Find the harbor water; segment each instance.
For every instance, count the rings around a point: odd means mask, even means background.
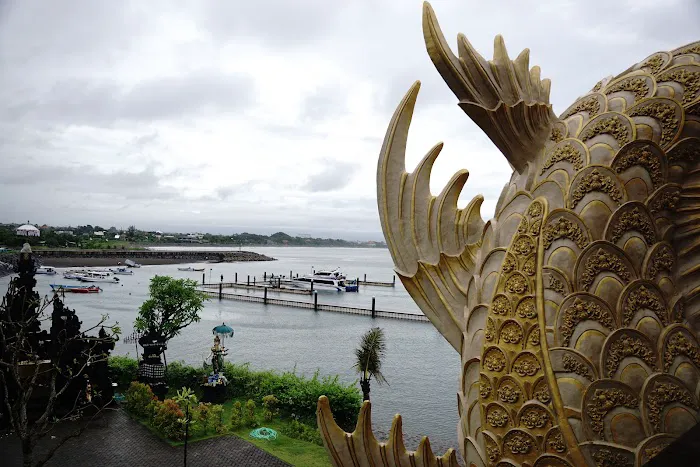
[[[227,360],[236,363],[249,363],[252,368],[291,371],[310,376],[318,370],[320,375],[340,375],[341,381],[355,383],[358,377],[353,368],[354,352],[362,334],[373,326],[383,327],[386,336],[387,350],[382,369],[389,385],[380,385],[373,381],[371,387],[373,427],[379,438],[386,438],[395,414],[402,414],[407,449],[415,449],[422,436],[429,436],[435,452],[441,454],[449,447],[457,448],[456,429],[458,421],[456,397],[460,364],[458,355],[430,323],[358,316],[212,298],[207,302],[200,321],[191,325],[169,342],[166,357],[168,362],[179,360],[197,366],[207,358],[212,342],[212,328],[224,322],[234,328],[235,336],[226,342],[229,352]],[[309,274],[312,270],[340,268],[349,278],[365,278],[369,281],[392,282],[392,259],[386,249],[275,247],[257,247],[250,250],[278,259],[271,262],[209,263],[145,266],[135,270],[133,276],[119,276],[120,284],[98,284],[104,291],[99,294],[66,294],[65,303],[76,310],[85,327],[97,322],[102,314],[109,314],[109,320],[119,322],[124,336],[131,334],[133,321],[142,302],[147,299],[149,280],[157,274],[202,281],[202,272],[178,271],[179,266],[205,267],[204,278],[207,283],[232,282],[237,272],[239,282],[262,280],[263,275]],[[373,296],[378,310],[421,313],[397,278],[395,287],[361,287],[358,293],[318,290],[318,302],[370,309]],[[39,294],[50,295],[50,284],[72,284],[76,282],[63,279],[60,268],[55,276],[37,275]],[[136,356],[137,348],[120,340],[114,354]],[[269,296],[312,302],[312,297],[269,292]],[[11,277],[3,277],[0,281],[3,293]],[[194,249],[213,250],[217,247],[190,247]],[[235,293],[256,293],[237,289]]]

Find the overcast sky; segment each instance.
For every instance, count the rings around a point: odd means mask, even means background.
[[[460,203],[464,205],[479,192],[486,197],[482,214],[488,220],[511,170],[500,153],[460,109],[426,54],[421,27],[422,2],[415,0],[224,0],[72,1],[0,0],[0,222],[83,224],[165,230],[309,234],[355,239],[382,239],[376,204],[375,170],[381,142],[393,110],[415,79],[423,82],[409,139],[407,166],[411,169],[431,146],[442,140],[446,146],[433,171],[432,190],[437,194],[456,169],[467,168],[471,174]],[[700,0],[590,0],[586,1],[434,0],[433,5],[446,37],[456,49],[456,33],[463,32],[484,56],[491,59],[495,34],[503,33],[512,59],[525,47],[531,48],[531,64],[541,65],[543,77],[551,78],[554,110],[559,113],[603,77],[620,72],[655,51],[672,49],[700,38]]]

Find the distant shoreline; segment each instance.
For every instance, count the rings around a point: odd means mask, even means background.
[[[340,246],[332,245],[286,245],[274,244],[270,245],[262,244],[253,244],[241,246],[237,244],[225,244],[203,243],[167,243],[160,242],[156,243],[140,243],[139,245],[145,248],[160,247],[181,247],[183,248],[202,247],[230,248],[234,251],[238,251],[239,248],[342,248],[365,249],[386,249],[387,247],[383,245],[379,246],[371,246],[359,245],[355,246],[349,245]]]
[[[34,253],[42,265],[56,267],[105,266],[116,266],[124,263],[128,259],[143,265],[175,264],[188,263],[208,262],[212,263],[231,262],[274,261],[274,258],[250,251],[227,251],[223,252],[180,250],[171,251],[145,250],[89,250],[67,249],[55,249],[49,250],[37,249]],[[17,257],[15,252],[12,256]]]

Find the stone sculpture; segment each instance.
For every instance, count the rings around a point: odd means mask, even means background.
[[[461,355],[462,369],[458,399],[460,448],[468,466],[637,466],[645,463],[699,421],[700,348],[697,338],[700,315],[700,58],[700,41],[669,52],[657,52],[613,78],[605,78],[557,118],[549,103],[550,81],[540,79],[539,67],[528,68],[528,49],[511,62],[501,37],[496,37],[493,61],[484,60],[461,34],[458,39],[458,57],[451,52],[427,3],[422,18],[428,54],[465,111],[501,150],[515,171],[499,198],[494,218],[485,224],[479,212],[483,198],[479,195],[463,210],[455,204],[469,172],[460,170],[437,198],[429,192],[430,170],[443,145],[434,146],[412,173],[406,173],[404,162],[407,134],[420,84],[414,84],[393,115],[381,152],[377,174],[379,210],[384,233],[400,279],[427,317]],[[387,443],[378,443],[371,432],[370,403],[364,402],[355,433],[346,434],[334,424],[327,399],[320,398],[318,414],[319,427],[334,465],[412,466],[457,465],[454,451],[436,458],[425,438],[414,453],[403,446],[400,416],[396,418]]]

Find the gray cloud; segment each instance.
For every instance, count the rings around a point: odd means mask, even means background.
[[[346,162],[328,161],[321,171],[311,176],[303,187],[306,190],[313,192],[319,192],[336,191],[341,189],[348,185],[354,173],[357,169],[356,165]]]

